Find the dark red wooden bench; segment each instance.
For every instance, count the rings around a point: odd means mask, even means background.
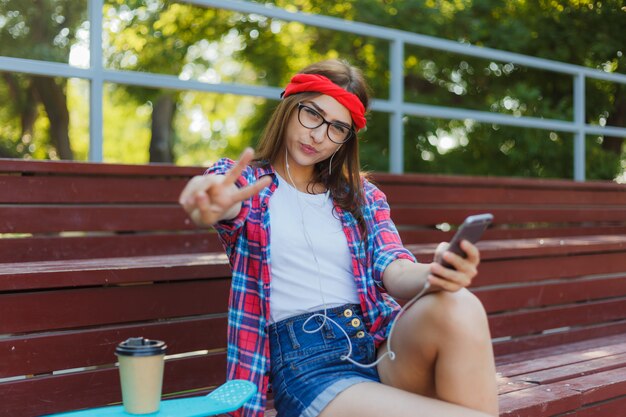
[[[0,160],[0,353],[0,416],[32,416],[120,402],[120,392],[113,351],[117,342],[135,334],[166,340],[169,346],[163,393],[167,396],[198,395],[209,391],[225,379],[226,310],[230,271],[213,232],[194,228],[175,201],[186,180],[204,169],[163,166],[130,166],[83,163]],[[421,261],[430,261],[436,242],[449,239],[455,226],[467,215],[487,211],[495,214],[495,223],[480,244],[483,261],[473,291],[482,299],[489,313],[498,365],[501,416],[549,416],[553,415],[616,416],[626,405],[626,186],[606,183],[383,174],[374,177],[389,198],[393,216],[406,243]]]

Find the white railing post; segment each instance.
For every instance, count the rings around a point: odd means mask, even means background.
[[[403,114],[402,109],[404,101],[404,42],[398,39],[390,41],[390,94],[389,101],[391,102],[392,108],[389,119],[390,122],[389,131],[390,136],[389,141],[389,169],[391,173],[400,174],[404,172],[404,135]]]
[[[577,128],[574,134],[574,180],[579,181],[585,181],[586,175],[586,168],[585,141],[586,137],[585,124],[585,77],[583,73],[574,74],[573,82],[574,110],[573,120]]]
[[[103,71],[102,54],[103,0],[89,0],[89,4],[88,9],[90,26],[90,97],[89,120],[90,143],[89,144],[89,160],[95,162],[103,162]]]

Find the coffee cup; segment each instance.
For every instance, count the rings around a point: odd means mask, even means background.
[[[163,341],[146,339],[142,337],[134,337],[121,342],[117,347],[115,352],[118,358],[124,410],[130,414],[147,414],[157,412],[160,406],[166,345]]]

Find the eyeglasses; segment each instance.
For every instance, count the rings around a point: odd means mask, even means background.
[[[343,123],[337,122],[328,122],[318,111],[311,107],[301,103],[298,103],[298,120],[303,127],[310,129],[315,129],[325,123],[327,126],[326,132],[329,139],[336,144],[342,144],[349,140],[355,133],[351,127]]]

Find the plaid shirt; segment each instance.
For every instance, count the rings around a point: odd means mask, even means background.
[[[279,184],[271,166],[261,168],[247,167],[237,182],[238,187],[243,187],[265,175],[273,175],[273,182],[257,195],[242,203],[240,213],[232,220],[220,222],[215,226],[229,259],[232,270],[232,278],[228,317],[227,379],[245,379],[257,384],[258,390],[257,395],[233,415],[247,417],[263,417],[269,378],[270,357],[267,327],[270,316],[270,292],[271,272],[270,261],[269,204],[270,198]],[[416,261],[413,255],[403,247],[395,226],[390,218],[390,210],[384,194],[365,179],[363,183],[366,203],[362,208],[368,231],[367,254],[361,240],[361,235],[356,220],[352,214],[335,207],[343,226],[352,259],[352,267],[365,324],[378,346],[386,339],[391,321],[399,311],[399,305],[385,292],[382,282],[383,271],[393,261],[400,258]],[[235,165],[232,160],[223,158],[207,170],[207,174],[224,174]]]

